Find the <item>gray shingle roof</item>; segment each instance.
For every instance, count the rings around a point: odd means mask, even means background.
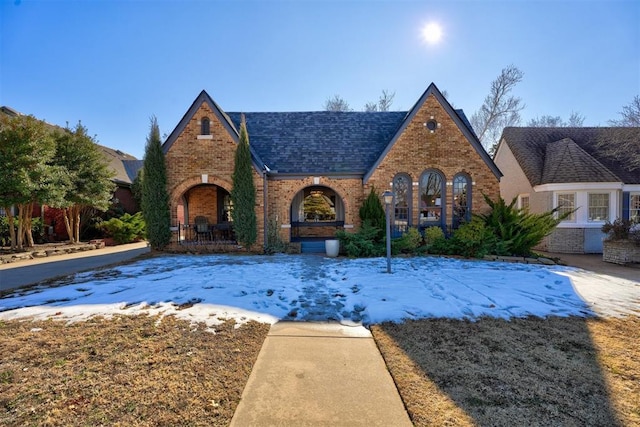
[[[640,171],[631,169],[625,162],[607,156],[598,144],[605,139],[615,140],[617,132],[634,135],[640,140],[640,128],[617,128],[595,127],[574,128],[508,127],[503,130],[502,141],[508,145],[532,186],[550,183],[571,182],[622,182],[628,184],[640,184]]]
[[[244,113],[251,146],[271,170],[286,174],[364,174],[371,166],[385,148],[406,116],[407,112],[337,112],[322,111],[318,112],[268,112]],[[226,113],[238,130],[240,126],[240,113]]]
[[[564,138],[562,140],[546,144],[545,156],[541,181],[542,184],[573,182],[616,182],[620,180],[610,171],[599,162],[583,150],[571,138]]]

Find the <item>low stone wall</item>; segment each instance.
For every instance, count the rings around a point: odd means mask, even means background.
[[[49,244],[41,245],[37,245],[33,248],[25,248],[25,250],[21,252],[15,252],[0,255],[0,264],[10,263],[33,259],[53,256],[86,251],[104,247],[104,243],[95,241],[88,244],[57,244],[53,245]]]
[[[603,261],[622,265],[632,263],[640,263],[640,245],[638,245],[634,242],[627,240],[621,240],[613,241],[605,240],[603,243]]]

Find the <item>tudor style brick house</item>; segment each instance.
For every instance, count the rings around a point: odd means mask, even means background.
[[[397,233],[411,226],[423,229],[429,226],[440,226],[447,232],[470,218],[470,214],[487,208],[481,193],[498,198],[501,172],[481,145],[462,111],[453,108],[432,83],[413,107],[406,112],[326,112],[244,113],[249,136],[254,168],[253,176],[256,189],[256,213],[258,221],[258,245],[264,245],[268,220],[277,218],[284,241],[320,240],[333,237],[337,229],[355,229],[360,226],[359,208],[372,187],[379,193],[389,189],[395,192],[394,227]],[[225,113],[206,92],[202,90],[163,145],[167,165],[172,225],[182,230],[204,220],[214,230],[226,230],[230,220],[232,177],[241,113]]]

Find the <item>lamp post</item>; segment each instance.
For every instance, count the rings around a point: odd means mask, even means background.
[[[387,267],[387,273],[391,273],[391,239],[390,216],[390,208],[393,202],[394,195],[393,192],[387,190],[382,194],[385,206],[386,222],[386,245]]]

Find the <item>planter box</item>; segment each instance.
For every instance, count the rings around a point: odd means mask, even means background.
[[[611,241],[605,240],[603,243],[603,261],[622,265],[630,263],[640,263],[640,245],[637,245],[635,242],[627,240],[621,240]]]
[[[329,257],[337,257],[339,253],[340,244],[339,246],[339,240],[327,240],[325,241],[325,245],[326,255]]]

